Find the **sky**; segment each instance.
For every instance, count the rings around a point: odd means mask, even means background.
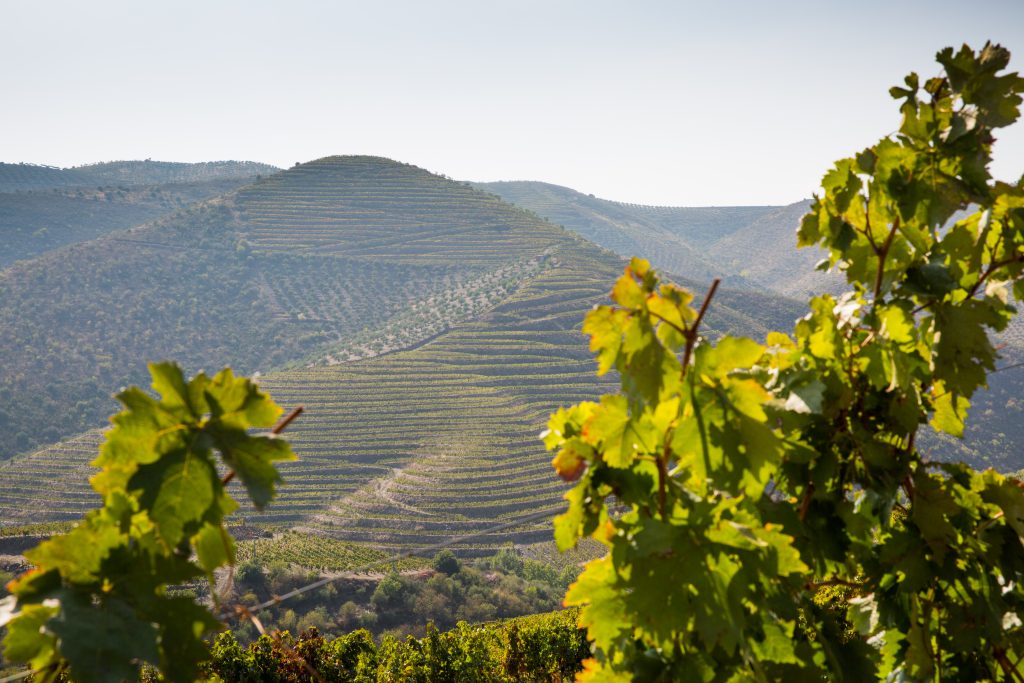
[[[68,166],[118,159],[189,161],[245,159],[283,166],[335,154],[375,154],[464,180],[542,180],[611,199],[657,205],[785,204],[810,196],[833,160],[857,152],[899,127],[898,107],[886,91],[912,69],[927,77],[939,72],[933,56],[942,46],[999,42],[1015,53],[1011,65],[1024,71],[1024,0],[864,0],[857,2],[586,0],[369,1],[103,1],[0,0],[0,161]],[[1013,181],[1024,172],[1023,122],[999,135],[993,170],[997,177]]]

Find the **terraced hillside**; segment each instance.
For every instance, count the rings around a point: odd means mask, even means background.
[[[260,182],[238,193],[235,205],[246,236],[255,251],[266,253],[284,249],[302,253],[341,254],[350,257],[420,264],[452,263],[467,267],[489,267],[528,256],[565,241],[565,234],[500,200],[464,184],[451,182],[411,165],[387,162],[377,157],[331,157],[303,165],[278,176]]]
[[[188,205],[227,193],[252,181],[251,176],[231,178],[215,178],[195,182],[146,185],[129,183],[83,187],[58,187],[28,191],[0,192],[0,234],[4,247],[0,252],[0,270],[16,261],[34,257],[63,246],[87,241],[105,234],[143,224],[168,215]]]
[[[339,361],[369,356],[413,345],[493,306],[539,268],[552,249],[581,242],[564,231],[485,194],[414,167],[377,158],[339,157],[313,162],[260,181],[237,192],[187,208],[145,226],[115,232],[20,262],[0,273],[0,354],[12,360],[0,369],[0,391],[8,399],[0,409],[0,425],[12,435],[0,447],[0,458],[95,426],[114,407],[108,398],[120,385],[145,380],[144,362],[169,356],[192,368],[232,365],[245,373],[309,359]]]
[[[245,311],[244,319],[198,319],[183,342],[165,352],[192,367],[220,365],[209,357],[225,358],[245,371],[293,362],[292,370],[265,372],[261,380],[284,405],[305,404],[308,412],[290,432],[302,459],[287,468],[285,493],[265,516],[244,512],[249,523],[306,530],[343,541],[392,548],[423,545],[443,536],[477,530],[559,500],[560,492],[536,438],[551,409],[596,395],[609,384],[593,375],[594,365],[579,329],[584,312],[605,297],[623,262],[616,256],[494,198],[413,167],[369,158],[340,158],[300,167],[144,229],[111,235],[60,254],[65,261],[97,262],[102,253],[118,252],[115,262],[74,279],[69,292],[113,293],[90,309],[97,330],[104,330],[102,309],[117,310],[122,323],[137,320],[156,337],[183,318],[175,302],[192,300],[193,311]],[[0,521],[70,520],[92,504],[82,468],[102,437],[97,430],[16,458],[0,468],[7,484],[0,493]],[[788,302],[748,293],[722,292],[709,323],[716,328],[761,334],[769,327],[790,324],[799,311]],[[533,542],[548,539],[546,524],[481,537],[463,552],[484,552],[510,540]],[[16,266],[12,280],[61,289],[54,262]],[[83,351],[102,339],[80,334],[61,351],[84,367],[95,356]],[[84,296],[39,324],[37,342],[42,347],[51,339],[42,332],[83,304]],[[143,339],[117,339],[123,358],[151,353]],[[122,361],[107,360],[105,382],[124,381],[113,373]],[[134,277],[145,270],[145,280],[120,304]],[[67,496],[40,496],[43,481]],[[164,308],[166,317],[147,317],[142,312]],[[188,267],[186,278],[160,278]],[[344,341],[358,327],[359,344]],[[396,255],[380,258],[387,244]],[[269,347],[279,356],[259,356]]]
[[[551,255],[512,295],[483,315],[460,324],[417,349],[339,365],[310,367],[266,374],[260,381],[282,405],[304,404],[308,412],[288,431],[301,459],[283,468],[286,482],[281,496],[264,515],[243,510],[247,523],[266,525],[278,530],[290,528],[351,543],[392,550],[422,547],[451,536],[477,531],[558,502],[562,490],[536,437],[552,409],[608,391],[612,383],[593,374],[594,364],[579,328],[585,310],[606,298],[610,283],[622,271],[619,260],[593,247],[571,241]],[[18,510],[33,510],[32,521],[71,519],[90,505],[89,489],[82,474],[82,455],[99,446],[100,432],[92,432],[70,442],[42,450],[0,467],[8,486],[0,494],[0,520],[26,519]],[[461,548],[463,554],[486,554],[509,542],[534,543],[550,539],[550,525],[541,522],[490,533]],[[728,305],[743,298],[728,292],[709,318],[711,329],[766,328]],[[71,495],[38,504],[40,482],[48,477]],[[780,309],[774,315],[794,317],[795,311]]]
[[[807,201],[784,206],[686,207],[663,207],[629,204],[596,198],[567,188],[540,182],[514,181],[475,184],[478,188],[488,191],[580,234],[592,241],[625,256],[642,255],[666,271],[699,280],[721,277],[736,287],[768,288],[781,295],[804,298],[808,293],[834,287],[835,278],[814,272],[814,264],[823,257],[814,249],[795,250],[795,231],[800,218],[806,211]]]
[[[491,197],[413,167],[368,157],[324,159],[286,172],[142,229],[118,233],[63,251],[60,260],[16,265],[17,277],[0,280],[0,306],[40,290],[59,292],[70,303],[45,306],[47,319],[24,311],[37,335],[27,340],[43,349],[56,349],[78,365],[60,365],[49,355],[34,366],[56,368],[70,379],[90,366],[107,386],[141,380],[115,374],[131,358],[152,358],[154,352],[181,359],[189,369],[232,363],[244,372],[263,370],[261,382],[283,406],[306,405],[307,413],[288,431],[301,459],[285,467],[283,493],[266,514],[242,509],[246,523],[385,550],[429,547],[435,541],[482,530],[558,503],[562,490],[536,437],[551,410],[607,391],[612,380],[593,376],[594,363],[579,329],[585,311],[604,299],[623,262],[614,254]],[[84,473],[102,435],[97,429],[0,463],[0,525],[73,519],[93,504]],[[717,298],[707,321],[713,333],[729,331],[760,337],[767,329],[788,329],[803,308],[790,300],[751,290],[725,288]],[[461,554],[486,554],[509,542],[532,544],[551,538],[548,522],[495,530],[461,546]],[[115,310],[126,335],[108,341],[106,309]],[[56,344],[46,329],[71,329],[79,328],[70,342]],[[24,397],[46,396],[47,383],[26,388],[11,381]],[[116,359],[95,351],[102,343],[118,352]],[[74,317],[81,306],[90,306],[88,321]],[[0,351],[7,330],[0,316]],[[72,272],[47,277],[70,263]],[[704,283],[683,282],[702,292]]]

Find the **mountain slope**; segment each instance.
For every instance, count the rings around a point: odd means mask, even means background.
[[[134,184],[77,188],[64,187],[29,191],[0,192],[0,237],[5,245],[0,254],[0,270],[16,261],[33,257],[63,246],[86,241],[114,231],[121,230],[158,219],[190,204],[224,194],[252,181],[253,177],[217,178],[192,182],[149,185]]]
[[[102,399],[104,388],[141,380],[142,361],[166,355],[180,359],[189,371],[232,363],[245,373],[305,357],[290,370],[265,372],[260,380],[283,405],[306,404],[307,412],[290,432],[301,460],[285,468],[285,492],[265,517],[244,511],[249,523],[301,528],[345,540],[397,547],[427,543],[438,535],[474,529],[557,500],[560,494],[537,436],[551,410],[610,389],[613,378],[598,379],[579,324],[588,308],[603,301],[624,264],[619,257],[490,196],[417,169],[379,158],[328,158],[286,172],[145,228],[109,235],[15,267],[0,282],[6,303],[45,288],[57,293],[17,310],[0,306],[0,319],[25,319],[22,329],[0,338],[0,349],[30,342],[41,354],[24,360],[22,373],[3,374],[4,390],[23,399],[9,404],[20,411],[29,396],[48,396],[44,415],[11,414],[9,424],[36,423],[92,427],[102,422],[85,411],[77,424],[52,420],[69,412],[68,386],[100,364],[96,382],[74,400],[109,413],[113,406]],[[0,521],[68,519],[93,504],[83,472],[102,435],[96,429],[1,464]],[[798,311],[785,301],[723,289],[707,321],[712,331],[762,332],[792,322]],[[540,525],[495,534],[465,552],[479,552],[510,540],[526,542],[549,537]],[[48,397],[49,384],[24,382],[45,370],[62,392]],[[358,348],[348,344],[353,334],[376,340]],[[403,339],[389,339],[397,324],[410,333]]]
[[[629,204],[595,198],[564,187],[538,182],[515,181],[474,184],[476,186],[532,211],[624,256],[643,255],[659,268],[700,281],[721,277],[727,284],[754,289],[768,288],[784,296],[801,296],[829,279],[813,272],[814,264],[822,257],[819,251],[812,249],[795,250],[795,233],[800,217],[806,212],[807,202],[799,202],[788,206],[688,207],[660,207]]]
[[[507,299],[478,318],[460,323],[419,348],[335,366],[317,366],[265,374],[260,381],[283,406],[305,405],[306,411],[288,432],[300,461],[282,466],[286,483],[279,498],[264,515],[243,508],[246,523],[294,529],[394,550],[425,546],[452,535],[474,532],[541,507],[556,504],[565,489],[553,475],[537,436],[552,409],[612,390],[615,378],[596,378],[595,365],[579,328],[586,309],[607,299],[609,285],[621,271],[622,261],[585,243],[571,241],[557,251]],[[92,505],[82,461],[97,449],[102,433],[96,431],[0,465],[6,486],[0,494],[0,521],[24,521],[28,509],[33,522],[74,518]],[[507,542],[532,543],[550,538],[548,524],[538,523],[491,533],[460,549],[465,554],[489,553]],[[707,323],[713,335],[739,326],[766,329],[728,306],[729,292],[712,309]],[[40,491],[43,481],[55,482],[68,495],[55,498]]]
[[[413,343],[496,302],[488,288],[508,293],[553,245],[572,243],[577,239],[498,200],[419,169],[377,158],[333,158],[307,164],[147,225],[62,248],[0,272],[0,354],[9,360],[0,371],[0,390],[7,399],[0,411],[0,425],[13,436],[0,447],[2,456],[94,426],[113,407],[108,397],[122,384],[144,380],[146,360],[171,357],[192,368],[230,364],[245,372],[293,361],[362,336],[366,345],[343,349],[342,360]],[[401,319],[382,341],[365,341],[392,319]],[[366,188],[381,187],[381,199],[366,200]],[[315,231],[331,236],[332,243],[310,242]]]
[[[701,208],[655,207],[627,204],[592,197],[567,188],[540,182],[519,181],[476,183],[475,187],[487,191],[578,233],[590,240],[621,255],[648,254],[656,267],[700,281],[709,281],[715,277],[724,277],[730,284],[743,285],[737,270],[727,270],[708,256],[707,246],[716,239],[770,211],[774,207],[715,207]]]

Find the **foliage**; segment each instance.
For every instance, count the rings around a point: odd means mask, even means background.
[[[840,297],[817,296],[791,335],[770,333],[765,344],[730,336],[710,345],[700,340],[700,325],[715,288],[696,311],[689,292],[661,281],[644,260],[634,259],[611,293],[616,305],[596,308],[584,322],[602,373],[617,370],[623,391],[553,414],[545,438],[559,476],[580,482],[566,495],[570,508],[555,521],[555,539],[564,548],[589,535],[608,545],[607,556],[591,562],[566,595],[566,604],[577,605],[596,651],[579,680],[836,680],[1022,680],[1016,664],[1024,654],[1020,614],[1024,604],[1024,494],[1017,481],[957,464],[928,461],[917,437],[922,425],[960,436],[971,398],[995,366],[997,354],[987,335],[1005,328],[1014,310],[1008,296],[1024,297],[1024,180],[1012,185],[992,181],[988,172],[994,131],[1017,119],[1024,79],[1000,72],[1008,65],[1008,51],[989,44],[980,51],[943,49],[937,56],[945,73],[922,84],[915,73],[891,92],[904,115],[898,132],[829,170],[799,233],[800,245],[822,245],[853,289]],[[947,222],[971,204],[978,210],[948,226]],[[821,600],[818,590],[830,586],[848,587]],[[857,633],[851,638],[836,601]]]
[[[3,655],[10,661],[27,663],[49,681],[66,670],[79,681],[116,681],[136,677],[141,662],[157,665],[170,681],[192,680],[207,652],[202,636],[219,627],[217,619],[187,594],[172,594],[167,588],[203,575],[213,581],[213,571],[234,561],[234,543],[223,521],[237,506],[217,472],[215,455],[240,478],[253,502],[260,508],[272,499],[279,476],[273,463],[294,458],[287,442],[268,436],[253,436],[248,429],[271,426],[282,410],[246,378],[236,378],[228,368],[211,378],[201,373],[187,382],[176,364],[162,363],[149,365],[158,399],[133,386],[116,397],[127,409],[115,417],[95,465],[100,468],[90,482],[104,503],[67,533],[50,538],[25,554],[37,567],[9,585],[12,595],[0,602],[0,626],[7,625]]]
[[[266,630],[302,631],[304,626],[315,626],[323,635],[338,634],[357,628],[365,628],[376,634],[382,633],[423,635],[424,624],[432,622],[442,629],[452,628],[460,621],[475,623],[557,610],[565,590],[578,574],[577,568],[568,567],[561,571],[538,561],[520,558],[512,550],[503,550],[496,557],[462,561],[449,554],[439,554],[438,569],[424,568],[386,574],[338,576],[328,585],[263,610],[258,616]],[[262,570],[250,562],[240,563],[235,573],[235,588],[242,605],[261,603],[322,578],[320,574],[275,561]],[[245,642],[256,637],[255,630],[245,619],[230,623],[239,640]]]
[[[396,683],[437,683],[453,681],[524,682],[565,681],[574,674],[589,651],[583,632],[575,627],[575,613],[556,613],[477,626],[461,623],[445,633],[429,625],[425,637],[397,639],[386,635],[377,646],[368,631],[357,630],[332,639],[325,638],[313,628],[294,638],[287,633],[261,637],[247,647],[241,646],[230,632],[220,635],[214,644],[207,674],[217,674],[225,683],[256,680],[270,680],[291,683],[318,681],[362,683],[385,681]]]
[[[445,549],[436,554],[432,562],[432,568],[436,571],[450,576],[457,573],[460,569],[460,562],[451,550]]]

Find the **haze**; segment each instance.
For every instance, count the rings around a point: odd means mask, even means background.
[[[66,166],[106,160],[148,158],[179,161],[247,159],[285,166],[330,154],[376,154],[414,163],[436,172],[471,180],[529,179],[552,182],[604,197],[641,203],[676,205],[784,204],[810,195],[832,160],[861,149],[898,125],[898,110],[885,91],[912,68],[927,76],[938,71],[932,57],[941,46],[998,41],[1014,52],[1013,67],[1024,70],[1024,3],[1011,1],[933,2],[788,3],[732,2],[205,2],[5,2],[0,30],[0,159]],[[1009,181],[1024,172],[1024,129],[1019,125],[1001,136],[994,172]]]

